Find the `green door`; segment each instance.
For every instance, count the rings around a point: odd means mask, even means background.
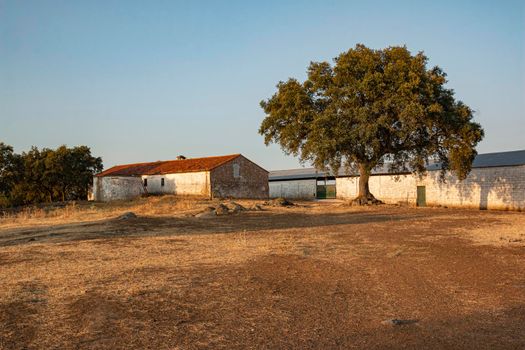
[[[336,197],[336,185],[326,185],[326,198],[329,199],[335,199]]]
[[[317,196],[315,196],[319,199],[335,199],[336,197],[336,185],[317,185]]]
[[[425,186],[417,186],[417,198],[416,203],[418,207],[425,207],[426,205],[426,190]]]
[[[317,193],[316,197],[319,199],[326,199],[327,197],[327,189],[325,185],[317,185]]]

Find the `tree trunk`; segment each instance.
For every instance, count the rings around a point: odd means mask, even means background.
[[[371,170],[368,166],[359,163],[359,191],[358,195],[352,202],[353,206],[354,205],[381,204],[382,202],[376,199],[370,191],[369,188],[369,181]]]

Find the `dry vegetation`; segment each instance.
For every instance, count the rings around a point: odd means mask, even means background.
[[[183,198],[172,196],[152,196],[154,197],[142,198],[130,201],[119,201],[110,203],[76,202],[67,203],[60,205],[29,206],[17,210],[0,212],[0,228],[33,226],[38,225],[50,225],[68,223],[84,222],[112,218],[119,215],[124,212],[131,211],[143,216],[151,216],[182,215],[194,213],[209,205],[213,202],[205,199],[200,200],[191,198]]]
[[[372,208],[347,207],[338,203],[302,203],[291,208],[266,207],[262,212],[249,211],[222,217],[199,219],[191,215],[214,203],[169,197],[158,197],[122,203],[92,205],[87,203],[30,214],[11,214],[0,222],[0,349],[74,349],[321,348],[413,349],[434,348],[525,349],[525,217],[524,213],[436,209],[418,209],[383,206]],[[128,210],[140,217],[122,221],[113,218]],[[402,324],[387,321],[393,319],[412,321]]]

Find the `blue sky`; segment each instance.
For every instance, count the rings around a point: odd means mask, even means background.
[[[476,118],[485,128],[486,138],[478,147],[479,152],[525,149],[525,1],[221,1],[0,1],[0,140],[14,146],[19,153],[32,145],[47,147],[84,144],[90,146],[95,155],[102,156],[106,167],[119,163],[173,159],[178,155],[199,156],[242,153],[269,170],[299,166],[296,159],[284,156],[278,146],[266,147],[257,131],[264,115],[258,103],[274,93],[276,83],[289,77],[304,79],[306,68],[310,61],[329,60],[359,42],[374,48],[405,44],[412,52],[423,51],[429,56],[431,65],[438,65],[444,69],[457,96],[476,111]]]

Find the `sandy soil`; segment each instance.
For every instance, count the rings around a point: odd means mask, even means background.
[[[344,207],[337,203],[305,203],[292,208],[273,208],[208,219],[192,217],[188,214],[150,215],[127,220],[105,219],[48,225],[9,225],[0,229],[0,349],[201,349],[205,348],[368,349],[525,349],[525,213],[381,206],[373,208]]]

